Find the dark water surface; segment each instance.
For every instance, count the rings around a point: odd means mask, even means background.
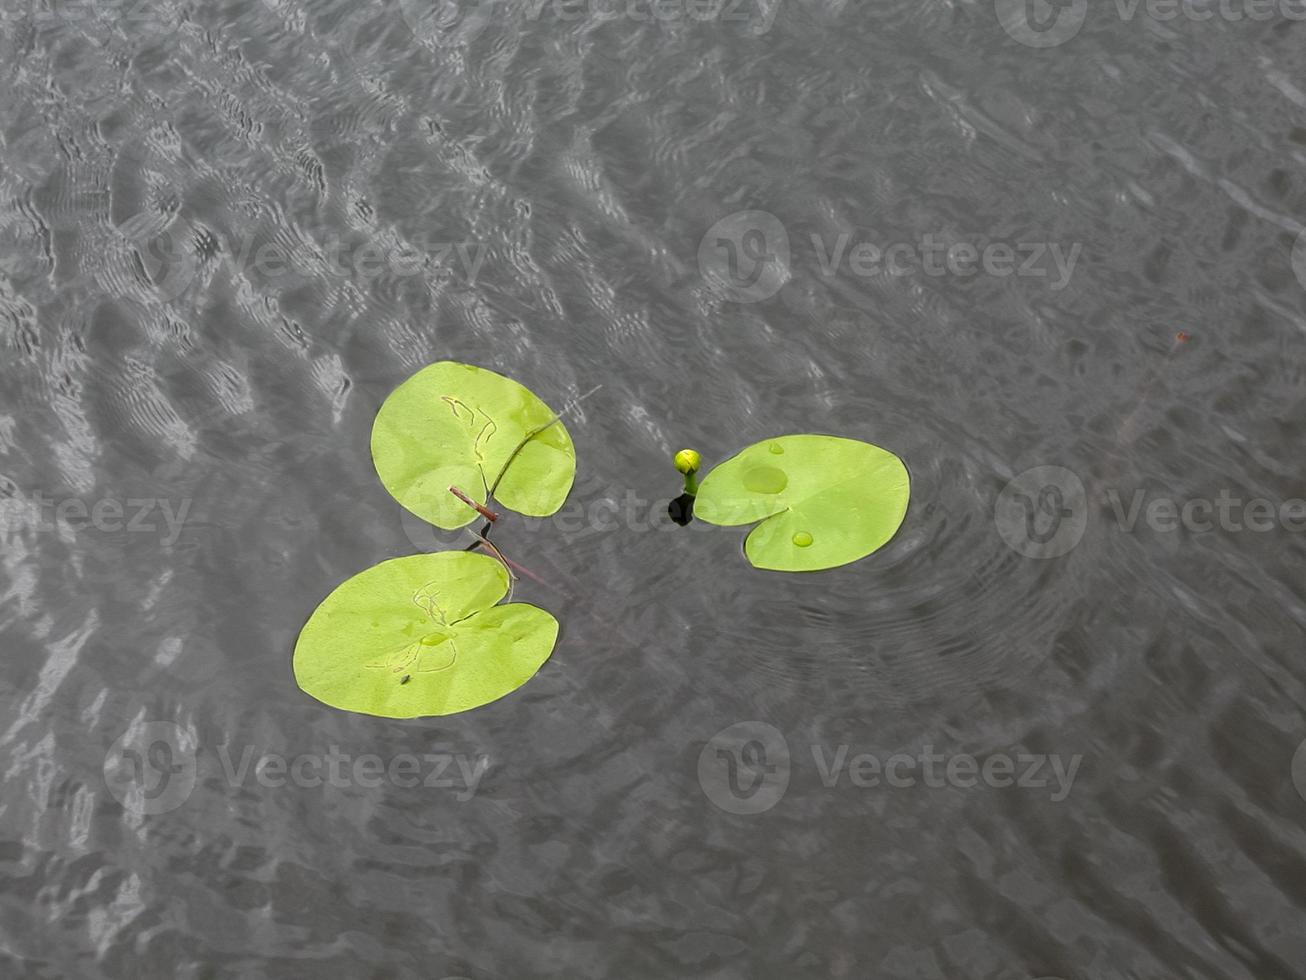
[[[1144,980],[1306,978],[1306,504],[1306,243],[1293,247],[1306,219],[1306,24],[1292,3],[1183,9],[1075,1],[1039,34],[1007,0],[744,0],[714,12],[697,3],[418,2],[0,0],[0,725],[0,976],[58,978],[822,978]],[[384,395],[421,365],[450,357],[515,376],[557,407],[600,385],[567,419],[581,461],[570,504],[549,521],[505,517],[495,541],[544,580],[517,588],[564,624],[553,659],[516,694],[464,716],[397,722],[327,709],[295,688],[290,652],[308,613],[342,580],[388,557],[468,544],[405,515],[381,487],[368,457],[369,426]],[[754,571],[740,554],[743,530],[669,525],[673,451],[692,445],[710,465],[769,435],[826,431],[890,447],[911,467],[913,505],[892,544],[858,564],[805,577]]]

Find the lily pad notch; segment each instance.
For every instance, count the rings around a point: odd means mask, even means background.
[[[576,457],[573,443],[558,414],[524,386],[491,370],[444,360],[423,368],[395,389],[380,408],[372,430],[371,451],[375,468],[384,486],[404,508],[442,529],[453,530],[474,522],[492,498],[504,507],[529,517],[548,517],[561,508],[574,482]]]
[[[721,527],[756,524],[745,541],[745,555],[756,568],[779,571],[817,571],[848,564],[872,554],[891,540],[905,519],[910,495],[910,477],[903,461],[890,451],[866,442],[827,435],[804,434],[781,436],[756,443],[714,468],[703,480],[694,499],[694,516]]]
[[[321,602],[301,631],[292,657],[298,686],[315,699],[339,709],[392,718],[449,715],[496,701],[525,684],[549,658],[558,639],[559,623],[548,611],[512,600],[513,569],[532,574],[508,559],[487,536],[499,515],[490,504],[533,517],[549,517],[564,505],[575,479],[576,454],[560,415],[518,382],[486,369],[443,360],[424,368],[398,386],[383,403],[372,426],[371,453],[379,478],[401,506],[442,529],[453,530],[486,519],[471,549],[392,558],[349,578]],[[724,527],[755,524],[745,540],[744,552],[754,567],[780,571],[814,571],[842,566],[872,554],[893,538],[906,517],[911,479],[901,458],[865,441],[804,433],[763,440],[717,466],[699,483],[699,455],[687,449],[675,457],[686,491],[672,505],[672,518],[685,525],[695,517]]]
[[[561,417],[525,387],[492,371],[447,360],[419,370],[386,398],[373,425],[371,448],[375,468],[387,490],[408,510],[442,528],[458,529],[482,517],[488,521],[473,546],[490,552],[448,551],[387,560],[346,580],[320,604],[301,631],[292,659],[298,686],[315,699],[340,709],[393,718],[449,715],[497,700],[526,683],[551,655],[560,629],[556,618],[531,604],[511,602],[514,564],[486,536],[498,515],[488,507],[490,501],[528,516],[550,516],[564,504],[575,478],[575,450]]]
[[[499,603],[508,592],[509,576],[503,564],[487,555],[458,551],[417,555],[387,560],[345,581],[320,604],[302,630],[293,655],[293,670],[298,686],[314,698],[336,708],[390,718],[407,718],[458,713],[495,701],[525,684],[548,659],[556,642],[560,624],[550,613],[524,602]]]

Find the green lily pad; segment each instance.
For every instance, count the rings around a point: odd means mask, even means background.
[[[712,470],[702,482],[695,499],[694,516],[715,525],[732,526],[762,522],[746,537],[745,554],[755,567],[780,571],[813,571],[841,566],[871,554],[890,540],[904,521],[910,493],[909,475],[903,462],[893,453],[865,442],[830,436],[805,434],[769,439],[749,447]]]
[[[482,505],[491,494],[504,507],[528,516],[545,517],[555,513],[565,501],[574,480],[576,457],[571,438],[552,410],[523,385],[486,369],[444,360],[423,368],[393,391],[380,408],[373,427],[371,445],[374,464],[382,483],[404,508],[444,530],[458,529],[478,519],[477,512],[448,492],[454,485]]]
[[[490,556],[465,552],[439,552],[387,560],[345,581],[320,604],[301,632],[293,656],[293,670],[299,687],[316,699],[339,709],[392,718],[446,715],[468,710],[501,698],[526,683],[551,655],[560,625],[552,615],[527,603],[496,604],[507,593],[509,582],[505,566]]]

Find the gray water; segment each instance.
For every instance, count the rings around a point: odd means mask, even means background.
[[[0,588],[0,976],[28,978],[811,978],[1143,980],[1306,977],[1306,667],[1301,455],[1306,423],[1306,165],[1306,29],[1301,8],[1076,2],[1034,31],[1020,2],[745,0],[714,11],[698,3],[381,2],[4,0],[0,5]],[[566,415],[580,463],[569,505],[547,521],[504,516],[494,540],[532,573],[516,590],[563,623],[553,658],[517,693],[465,715],[397,722],[328,709],[297,690],[290,667],[295,636],[318,602],[346,578],[386,558],[469,544],[404,514],[379,484],[367,452],[371,420],[390,389],[440,358],[494,367],[560,407],[601,385]],[[673,452],[692,445],[710,465],[763,438],[813,430],[867,440],[899,453],[912,471],[913,502],[898,537],[870,559],[820,574],[755,571],[742,557],[743,530],[669,524]]]

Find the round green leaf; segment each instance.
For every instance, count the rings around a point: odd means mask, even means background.
[[[575,476],[575,449],[564,425],[544,402],[519,383],[483,368],[447,361],[428,365],[400,385],[383,403],[374,422],[370,448],[381,482],[404,508],[443,529],[457,529],[477,519],[478,514],[448,491],[454,485],[482,505],[500,473],[504,474],[493,496],[502,506],[528,516],[547,517],[563,506]]]
[[[387,560],[345,581],[320,604],[303,628],[293,654],[293,669],[299,687],[317,700],[340,709],[393,718],[446,715],[471,709],[505,696],[528,681],[550,656],[560,626],[551,614],[526,603],[496,604],[508,590],[508,576],[502,564],[489,556],[465,552],[440,552]]]
[[[757,443],[713,469],[703,481],[695,499],[694,515],[709,523],[730,526],[761,522],[748,536],[744,550],[750,562],[758,568],[783,571],[811,571],[837,567],[869,555],[891,540],[905,517],[910,492],[908,471],[901,460],[891,452],[864,442],[830,436],[805,434],[779,437]]]

